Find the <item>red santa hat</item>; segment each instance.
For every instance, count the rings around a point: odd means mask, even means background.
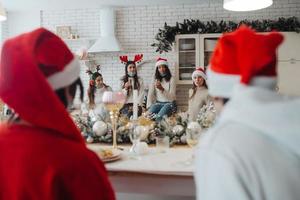
[[[156,62],[155,67],[157,67],[161,65],[167,65],[165,66],[169,67],[169,65],[167,61],[167,59],[163,58],[158,58]]]
[[[228,98],[231,96],[234,85],[240,84],[251,85],[268,88],[275,88],[277,82],[276,77],[277,76],[276,69],[277,59],[276,52],[277,48],[283,40],[283,37],[280,33],[274,32],[267,34],[258,34],[254,31],[246,26],[243,26],[233,32],[228,34],[224,34],[219,40],[213,53],[207,73],[209,90],[210,95]]]
[[[62,88],[71,84],[79,77],[80,71],[80,65],[77,59],[59,37],[53,37],[46,40],[42,43],[36,47],[35,54],[36,52],[35,58],[34,58],[36,62],[45,67],[40,67],[46,77],[48,82],[52,88],[52,89],[56,90]]]
[[[3,46],[1,54],[0,75],[0,98],[24,120],[35,126],[57,131],[59,133],[69,138],[83,142],[81,135],[65,108],[63,104],[55,93],[54,90],[70,85],[79,77],[80,68],[79,63],[63,41],[57,36],[51,32],[43,28],[39,28],[31,32],[26,33],[10,39],[6,40]]]
[[[201,67],[197,67],[196,69],[192,74],[192,78],[193,80],[199,76],[200,76],[206,81],[207,81],[207,77],[203,68]]]

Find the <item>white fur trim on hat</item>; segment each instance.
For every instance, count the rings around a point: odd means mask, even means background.
[[[62,88],[71,84],[79,77],[80,71],[80,65],[78,60],[74,56],[74,58],[70,63],[65,66],[64,70],[56,73],[48,77],[47,79],[52,88],[55,90]]]
[[[210,68],[208,68],[207,73],[207,77],[208,91],[211,96],[217,97],[230,98],[232,94],[234,86],[235,86],[242,83],[240,83],[241,76],[239,75],[234,75],[218,73],[210,70]],[[264,76],[257,76],[252,79],[249,85],[250,86],[256,86],[270,89],[274,89],[275,88],[277,83],[277,79],[276,77]]]
[[[192,74],[192,77],[193,81],[196,77],[200,76],[206,81],[207,81],[207,77],[206,74],[199,70],[195,70]]]
[[[161,65],[165,65],[169,67],[169,65],[167,61],[164,60],[160,60],[156,62],[155,67],[157,67]]]

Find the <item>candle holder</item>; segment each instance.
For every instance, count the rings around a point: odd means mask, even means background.
[[[112,131],[113,129],[112,136],[113,142],[112,144],[113,148],[117,149],[117,123],[119,115],[119,110],[113,110],[108,113],[110,113],[110,117],[112,125]]]
[[[111,122],[112,124],[113,133],[112,134],[113,144],[113,148],[117,149],[117,122],[119,115],[119,111],[123,106],[126,99],[125,95],[121,92],[117,92],[107,91],[103,94],[102,100],[105,105],[107,110],[109,110]]]

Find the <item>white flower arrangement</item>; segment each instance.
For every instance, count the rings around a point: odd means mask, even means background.
[[[210,127],[214,124],[216,116],[216,110],[212,101],[210,101],[200,109],[197,119],[197,121],[201,126],[202,128],[206,129]]]

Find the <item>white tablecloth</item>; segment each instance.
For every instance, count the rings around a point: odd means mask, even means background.
[[[186,164],[186,162],[192,155],[192,149],[187,147],[171,148],[167,149],[166,153],[161,153],[157,151],[155,147],[149,148],[149,152],[145,155],[142,155],[138,157],[132,157],[129,152],[129,147],[124,147],[124,151],[122,151],[122,159],[112,162],[106,163],[106,167],[108,171],[112,172],[116,171],[117,172],[133,172],[166,175],[189,176],[193,176],[194,164]],[[105,146],[98,144],[89,144],[88,148],[96,152],[99,148],[103,148]]]

